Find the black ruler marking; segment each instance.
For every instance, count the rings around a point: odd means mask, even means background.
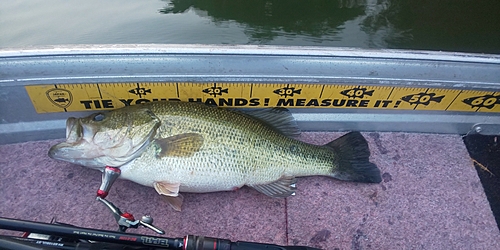
[[[389,99],[392,94],[393,90],[394,92],[395,87],[392,87],[390,92],[386,99]]]
[[[96,84],[97,89],[101,100],[103,99],[102,94],[100,89],[99,84]]]
[[[325,83],[322,87],[319,97],[320,98],[322,98],[322,95],[325,87]]]
[[[460,90],[460,91],[454,98],[450,103],[445,109],[446,112],[449,108],[455,101],[462,92],[462,90]]]

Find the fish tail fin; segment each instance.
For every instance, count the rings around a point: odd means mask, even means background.
[[[382,181],[380,171],[377,166],[369,161],[370,152],[366,139],[358,132],[350,132],[335,140],[325,145],[325,146],[330,148],[337,153],[338,157],[337,163],[338,167],[333,169],[333,171],[330,176],[337,179],[348,181],[372,183],[378,183]]]

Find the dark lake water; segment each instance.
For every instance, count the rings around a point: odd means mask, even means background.
[[[170,1],[152,0],[114,0],[100,1],[94,0],[78,1],[56,0],[17,0],[13,1],[2,1],[0,7],[0,47],[20,47],[34,45],[77,44],[129,44],[133,43],[202,44],[250,44],[328,46],[368,48],[391,48],[500,53],[500,0],[420,0],[406,1],[384,0],[177,0]]]

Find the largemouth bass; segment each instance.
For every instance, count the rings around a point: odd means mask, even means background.
[[[235,190],[245,185],[271,197],[286,197],[295,194],[295,177],[317,175],[329,176],[340,180],[373,183],[381,182],[380,170],[369,159],[370,153],[367,142],[359,132],[351,132],[325,145],[320,146],[305,143],[292,138],[300,133],[291,113],[283,108],[272,108],[246,112],[235,111],[196,103],[180,102],[152,102],[144,104],[126,107],[107,112],[99,112],[84,118],[69,118],[67,122],[66,141],[53,146],[48,153],[51,158],[70,162],[103,171],[105,166],[118,167],[121,171],[120,177],[153,188],[161,195],[165,197],[173,208],[180,211],[183,197],[178,192],[209,192]]]

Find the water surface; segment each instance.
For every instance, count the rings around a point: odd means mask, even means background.
[[[178,44],[256,44],[279,45],[334,46],[340,47],[417,49],[493,53],[500,53],[500,1],[494,0],[423,0],[407,1],[385,0],[202,0],[175,0],[171,1],[149,0],[68,1],[64,0],[17,0],[3,2],[0,6],[0,47],[19,47],[37,45],[76,44],[131,44],[135,43]]]

